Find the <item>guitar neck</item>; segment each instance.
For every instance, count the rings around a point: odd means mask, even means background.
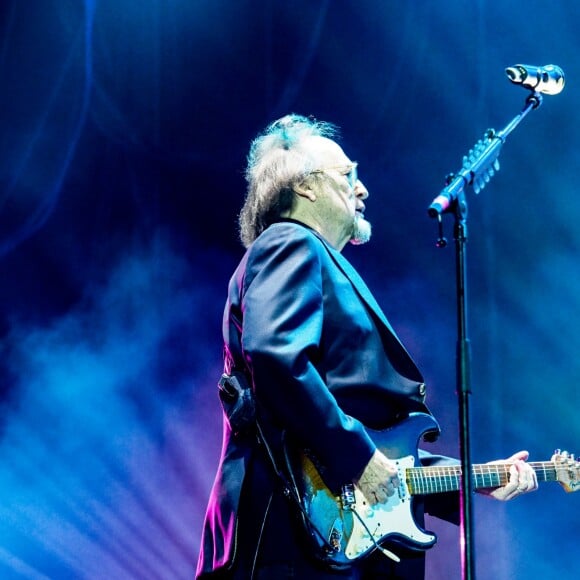
[[[415,467],[406,469],[406,475],[409,492],[413,495],[433,494],[460,490],[462,474],[461,466],[424,467]],[[472,466],[473,489],[493,488],[505,485],[508,481],[510,476],[510,464],[477,464]],[[539,482],[558,481],[556,464],[552,462],[531,462],[527,463],[534,469]]]

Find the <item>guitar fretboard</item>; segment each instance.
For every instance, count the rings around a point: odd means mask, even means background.
[[[439,493],[459,490],[462,476],[461,467],[456,466],[422,467],[407,468],[406,473],[407,484],[410,494],[417,495]],[[510,475],[510,464],[480,464],[472,466],[473,485],[474,489],[499,487],[504,485],[508,482]],[[532,462],[528,463],[535,471],[539,482],[558,481],[556,466],[554,462]]]

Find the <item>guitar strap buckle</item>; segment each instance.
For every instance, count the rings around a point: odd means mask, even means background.
[[[256,417],[255,401],[251,387],[245,375],[239,371],[233,370],[231,373],[222,375],[218,383],[220,401],[228,422],[232,430],[236,434],[247,431],[251,428],[255,427]]]

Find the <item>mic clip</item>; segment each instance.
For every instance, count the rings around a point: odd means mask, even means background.
[[[480,192],[487,184],[499,168],[498,156],[504,139],[492,129],[488,129],[483,136],[463,159],[463,167],[458,173],[448,175],[445,180],[446,186],[433,201],[429,208],[428,213],[430,217],[435,217],[450,210],[452,206],[467,185],[472,185],[476,193]]]
[[[533,92],[527,97],[525,102],[530,105],[532,109],[536,109],[540,107],[542,103],[543,99],[543,98],[542,94],[532,89],[529,89]]]

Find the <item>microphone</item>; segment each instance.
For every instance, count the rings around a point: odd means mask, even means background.
[[[518,64],[507,68],[506,67],[505,71],[510,81],[515,84],[519,84],[525,88],[544,94],[553,95],[559,94],[563,90],[565,83],[565,78],[563,70],[559,67],[555,65],[547,65],[542,67]]]

